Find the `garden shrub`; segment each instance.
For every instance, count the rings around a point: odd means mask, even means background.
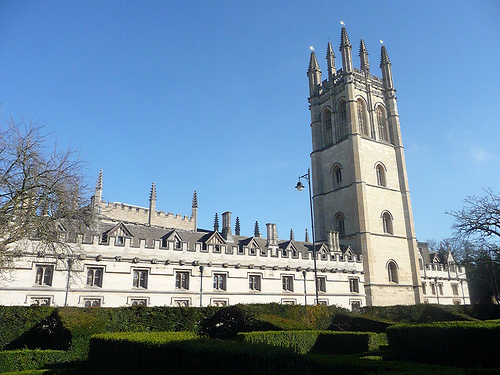
[[[0,373],[18,371],[33,370],[40,369],[49,364],[67,362],[65,351],[57,350],[42,350],[34,349],[36,350],[25,349],[23,350],[4,350],[0,351]]]
[[[181,336],[165,336],[166,342],[152,336],[152,340],[148,342],[146,334],[140,333],[135,337],[130,335],[127,340],[105,335],[98,335],[91,339],[88,367],[96,375],[113,373],[126,374],[149,374],[182,373],[212,374],[222,372],[244,374],[256,374],[307,373],[303,358],[288,350],[283,348],[264,346],[258,346],[243,342],[236,343],[210,339],[180,340]]]
[[[330,354],[349,354],[366,352],[372,350],[378,350],[379,340],[376,334],[372,333],[350,332],[314,331],[280,331],[274,332],[256,332],[240,333],[238,336],[241,340],[256,344],[265,344],[290,348],[297,353],[303,354],[307,353]]]
[[[363,313],[374,318],[379,319],[402,323],[408,323],[412,322],[417,323],[423,323],[441,321],[454,321],[473,320],[475,319],[465,314],[466,310],[464,306],[448,305],[419,304],[417,305],[405,305],[383,306],[367,306],[362,308]]]
[[[402,324],[388,328],[387,333],[390,348],[397,358],[423,362],[464,366],[475,366],[498,367],[500,363],[498,356],[500,349],[500,322],[440,322],[425,324]]]
[[[22,306],[0,306],[0,349],[4,349],[13,341],[28,331],[34,326],[49,316],[55,309],[50,307],[32,306],[28,307]]]

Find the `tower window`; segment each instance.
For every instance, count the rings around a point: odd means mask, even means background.
[[[339,234],[341,236],[345,235],[344,218],[343,214],[341,213],[339,213],[335,216],[334,221],[334,228]]]
[[[377,106],[376,111],[377,120],[378,126],[378,136],[380,140],[388,141],[387,122],[385,113],[381,106]]]
[[[393,234],[393,231],[392,218],[389,212],[384,212],[382,215],[383,232],[389,234]]]
[[[337,139],[341,139],[347,136],[347,115],[346,104],[345,102],[341,102],[339,110],[340,120],[340,125],[337,134]]]
[[[397,266],[395,262],[391,260],[391,262],[390,260],[387,267],[388,271],[388,276],[389,282],[395,283],[399,283],[398,275]]]
[[[357,105],[358,125],[359,131],[360,133],[365,135],[369,135],[367,120],[366,122],[365,108],[362,100],[361,99],[357,101]]]
[[[324,133],[324,145],[326,146],[331,144],[333,140],[332,135],[332,128],[331,113],[329,110],[325,110],[323,115]]]
[[[376,168],[377,184],[379,186],[386,186],[385,172],[384,167],[380,164],[378,164]]]
[[[338,164],[334,166],[333,171],[333,186],[334,190],[338,189],[342,187],[342,173],[340,165],[339,166]]]

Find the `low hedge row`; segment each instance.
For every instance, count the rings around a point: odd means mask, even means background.
[[[390,361],[384,361],[379,357],[361,357],[357,355],[326,355],[312,354],[300,355],[287,348],[253,344],[241,341],[233,342],[203,339],[163,342],[152,336],[154,342],[148,343],[148,334],[136,333],[120,335],[97,335],[92,338],[88,364],[88,368],[96,375],[114,373],[125,374],[141,374],[152,375],[169,373],[178,374],[195,374],[235,373],[244,375],[249,374],[269,374],[308,375],[322,373],[346,374],[350,375],[382,373],[386,374],[411,375],[421,374],[460,375],[468,373],[463,369],[425,364]],[[181,335],[168,337],[180,340]]]
[[[238,338],[243,341],[255,344],[263,344],[291,348],[297,353],[303,354],[307,353],[328,354],[348,354],[361,353],[379,349],[379,344],[377,334],[373,333],[349,332],[315,331],[270,331],[266,332],[251,332],[238,334]]]
[[[472,311],[468,306],[458,305],[417,304],[419,305],[405,305],[383,306],[367,306],[362,308],[362,313],[376,319],[402,323],[424,323],[440,321],[455,321],[476,320],[469,315]]]
[[[8,372],[32,370],[40,369],[50,364],[67,362],[67,356],[65,351],[55,350],[35,350],[25,349],[23,350],[6,350],[0,351],[0,373]]]
[[[88,366],[95,375],[112,373],[127,374],[144,374],[185,373],[212,374],[222,372],[243,374],[276,374],[307,373],[304,359],[293,352],[284,348],[254,345],[243,342],[238,343],[201,338],[192,340],[192,336],[185,334],[188,340],[182,340],[181,335],[175,336],[165,335],[162,340],[154,336],[152,341],[148,341],[145,335],[141,333],[127,335],[129,336],[98,335],[91,338]]]
[[[500,361],[498,354],[500,350],[500,322],[442,322],[417,325],[413,324],[403,324],[394,326],[387,329],[387,334],[390,347],[397,358],[415,361],[462,366],[473,366],[500,367]]]

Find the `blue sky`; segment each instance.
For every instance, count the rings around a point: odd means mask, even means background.
[[[152,181],[157,182],[158,210],[189,215],[193,190],[198,190],[199,227],[211,228],[214,215],[228,210],[240,217],[242,234],[252,235],[256,219],[264,235],[266,222],[276,222],[280,238],[287,238],[292,227],[297,240],[303,240],[304,229],[310,225],[307,193],[294,190],[298,176],[308,171],[311,147],[307,71],[310,45],[314,46],[325,78],[327,41],[332,41],[337,57],[339,67],[340,20],[344,20],[353,48],[354,65],[359,67],[358,46],[362,37],[368,48],[372,74],[380,75],[380,39],[384,40],[391,60],[399,110],[417,238],[421,240],[450,237],[453,219],[444,212],[460,208],[466,195],[480,195],[488,186],[498,193],[500,184],[500,70],[500,1],[250,1],[104,1],[0,1],[0,121],[4,124],[10,118],[40,120],[60,145],[78,148],[82,158],[88,161],[86,172],[92,187],[101,168],[104,174],[104,199],[146,206]]]

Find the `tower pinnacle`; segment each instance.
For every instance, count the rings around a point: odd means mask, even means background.
[[[152,185],[150,193],[150,200],[155,200],[155,202],[157,198],[155,182],[153,182]]]
[[[194,191],[192,201],[192,208],[198,208],[197,193],[195,189]]]
[[[381,48],[381,54],[380,67],[382,71],[382,75],[384,87],[387,90],[393,90],[393,81],[392,74],[391,65],[387,51],[384,45],[382,45]]]
[[[327,63],[328,77],[329,81],[333,80],[333,76],[334,77],[336,72],[335,61],[335,57],[332,46],[330,42],[328,42],[327,49],[326,57]]]
[[[103,170],[101,169],[99,173],[96,185],[96,190],[102,190],[103,188]]]
[[[360,66],[362,71],[366,71],[368,74],[369,72],[368,52],[365,43],[363,39],[361,39],[360,43],[359,54],[361,66]]]
[[[350,73],[353,71],[352,56],[352,52],[351,54],[352,47],[349,40],[347,32],[345,27],[342,27],[341,32],[341,36],[340,47],[339,49],[342,55],[343,72],[346,73]]]
[[[314,51],[312,51],[310,57],[309,67],[308,68],[307,75],[309,78],[309,82],[310,96],[313,97],[319,93],[319,86],[321,83],[321,76],[322,72],[321,71]]]

